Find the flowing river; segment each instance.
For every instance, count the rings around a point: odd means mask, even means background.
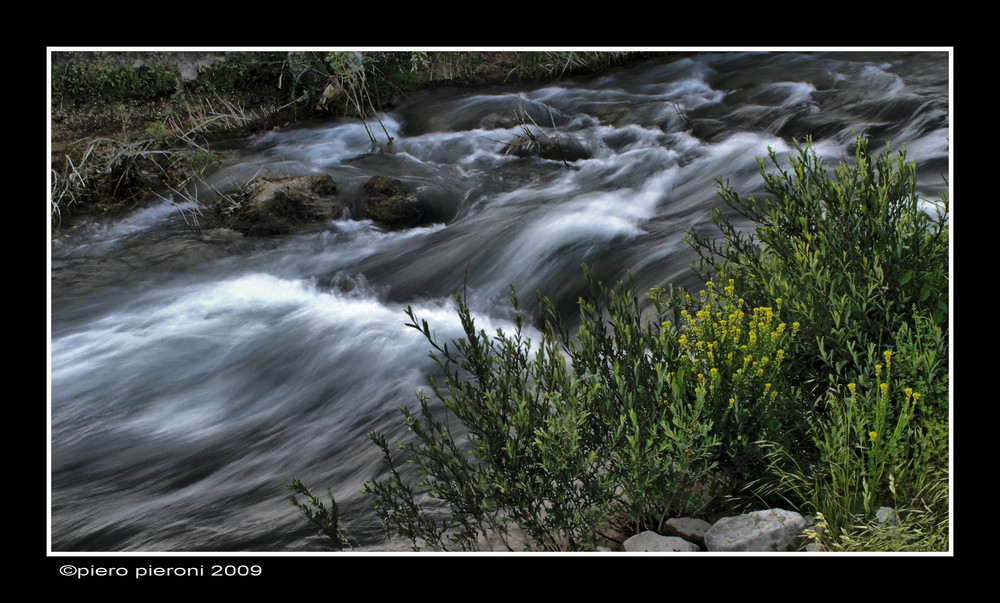
[[[639,290],[669,283],[697,287],[684,234],[691,228],[711,228],[709,215],[720,204],[715,179],[723,178],[743,194],[761,189],[755,159],[771,147],[783,155],[808,134],[830,166],[851,157],[855,132],[868,134],[875,148],[904,146],[918,168],[921,196],[933,201],[946,189],[949,164],[949,55],[945,52],[723,52],[659,59],[586,77],[526,85],[436,89],[415,94],[379,119],[394,140],[391,150],[376,153],[362,124],[349,119],[313,122],[225,143],[226,163],[213,175],[215,187],[237,186],[260,173],[278,175],[331,174],[345,195],[359,196],[362,181],[375,174],[401,179],[432,207],[435,224],[397,232],[384,231],[369,221],[344,217],[297,235],[252,238],[189,227],[197,206],[179,199],[143,207],[132,215],[54,238],[51,247],[51,548],[56,551],[313,551],[323,544],[287,500],[286,484],[297,477],[319,493],[331,487],[345,514],[345,529],[364,546],[378,547],[384,538],[361,488],[382,473],[380,453],[365,435],[376,429],[395,442],[407,436],[398,408],[417,405],[416,393],[435,369],[423,334],[405,325],[407,305],[445,342],[462,334],[452,295],[464,292],[482,329],[511,328],[510,284],[529,310],[537,289],[569,312],[585,288],[582,263],[606,283],[632,276]],[[572,162],[520,158],[504,152],[527,128],[536,135],[574,141],[586,157]]]

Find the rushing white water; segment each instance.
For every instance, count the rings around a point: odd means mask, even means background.
[[[707,229],[710,212],[719,205],[716,177],[749,194],[760,187],[754,156],[792,150],[792,139],[813,135],[817,151],[832,163],[848,158],[855,131],[870,134],[874,145],[906,146],[918,166],[923,194],[932,199],[945,189],[948,160],[948,58],[946,53],[701,53],[655,61],[590,77],[529,86],[436,90],[416,95],[380,119],[393,141],[390,151],[374,153],[367,132],[357,121],[341,120],[307,124],[232,143],[233,154],[211,184],[222,191],[260,174],[330,173],[349,197],[373,174],[402,179],[430,205],[437,222],[426,227],[390,233],[365,220],[339,219],[303,234],[256,239],[189,229],[193,205],[157,204],[110,224],[96,224],[52,242],[51,429],[53,551],[297,550],[313,546],[310,529],[287,504],[284,486],[297,477],[321,492],[330,487],[343,505],[352,535],[373,546],[380,537],[360,488],[381,471],[377,450],[364,436],[375,429],[395,440],[406,437],[397,408],[416,405],[416,395],[434,369],[425,337],[405,324],[409,304],[443,342],[462,334],[451,296],[464,291],[482,329],[511,329],[508,285],[514,285],[529,312],[536,288],[569,312],[584,289],[582,263],[607,282],[633,276],[639,288],[668,284],[695,285],[684,235],[690,228]],[[505,152],[526,126],[548,137],[574,142],[588,157],[571,162],[519,158]],[[514,114],[531,115],[524,125],[502,120]]]

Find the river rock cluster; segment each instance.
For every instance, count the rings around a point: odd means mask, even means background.
[[[795,512],[777,508],[721,518],[713,524],[698,518],[675,518],[668,520],[662,534],[651,531],[645,531],[626,539],[621,548],[626,552],[705,552],[728,553],[761,552],[781,552],[803,550],[802,544],[807,541],[807,530],[813,527],[813,521]],[[881,523],[894,523],[898,521],[894,510],[888,507],[881,507],[876,516]],[[822,547],[816,543],[805,544],[804,551],[823,552]]]
[[[769,509],[720,519],[713,524],[698,518],[675,518],[668,520],[662,534],[646,530],[629,538],[623,543],[623,551],[628,552],[774,552],[797,550],[809,522],[798,513],[781,509]]]
[[[278,178],[258,177],[251,181],[236,195],[225,196],[216,203],[216,210],[224,226],[248,236],[262,236],[288,234],[307,226],[343,216],[355,204],[341,193],[336,182],[326,173]],[[396,230],[425,225],[431,220],[431,213],[423,201],[405,184],[399,180],[382,176],[374,176],[365,181],[360,202],[364,216],[385,229]]]

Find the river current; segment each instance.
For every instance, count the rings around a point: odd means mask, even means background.
[[[923,52],[709,52],[659,59],[591,76],[532,84],[436,89],[415,94],[379,118],[393,140],[391,149],[374,151],[367,132],[356,119],[314,121],[227,143],[224,165],[210,177],[213,188],[241,185],[257,174],[286,175],[329,173],[347,196],[359,196],[362,181],[375,174],[400,178],[432,206],[434,224],[394,233],[348,215],[300,234],[252,239],[191,228],[198,204],[178,197],[143,207],[129,216],[54,237],[51,248],[51,550],[57,551],[313,551],[323,544],[288,501],[284,486],[297,477],[320,493],[331,487],[345,514],[345,529],[364,546],[379,547],[384,539],[361,489],[365,481],[381,476],[381,458],[365,434],[378,429],[392,442],[407,437],[398,408],[414,407],[434,368],[428,342],[405,322],[409,305],[443,342],[461,335],[452,295],[464,292],[482,329],[512,328],[508,288],[513,285],[529,311],[537,289],[569,312],[585,288],[582,263],[607,283],[631,276],[640,290],[669,283],[697,287],[684,234],[691,228],[711,229],[710,213],[720,205],[717,177],[746,195],[762,187],[754,156],[792,151],[793,140],[813,136],[815,150],[832,165],[850,158],[855,133],[868,134],[874,147],[902,148],[917,165],[921,195],[932,201],[946,190],[949,170],[949,53]],[[505,152],[527,127],[538,136],[576,141],[588,157],[571,162],[515,156]],[[371,130],[384,140],[381,124]]]

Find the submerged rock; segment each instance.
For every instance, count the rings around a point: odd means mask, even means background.
[[[525,137],[519,136],[506,145],[504,154],[525,158],[535,157],[545,159],[570,163],[580,160],[591,158],[591,153],[580,140],[568,136],[548,137]]]

